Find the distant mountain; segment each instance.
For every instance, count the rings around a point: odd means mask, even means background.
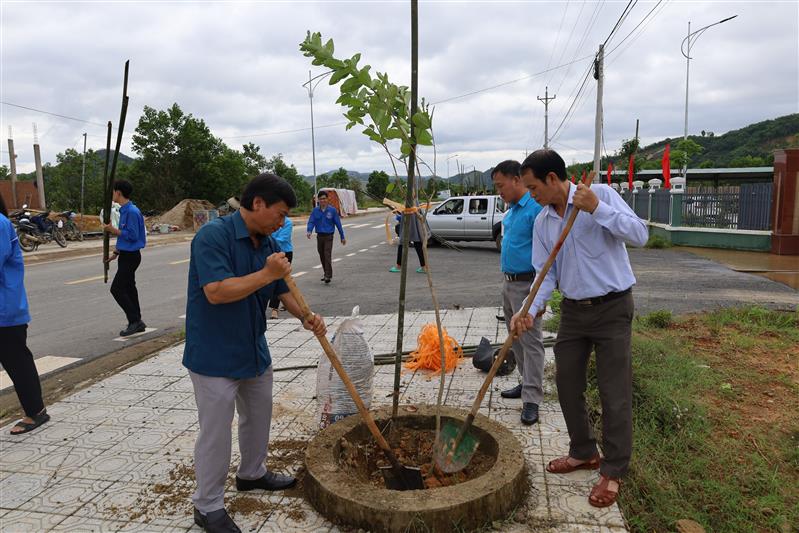
[[[118,159],[118,164],[131,164],[135,159],[120,152]],[[101,149],[96,151],[96,152],[100,157],[103,162],[106,156],[106,149]],[[110,157],[109,162],[113,161],[114,154],[115,150],[110,150]]]

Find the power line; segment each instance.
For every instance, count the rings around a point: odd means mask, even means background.
[[[639,37],[643,34],[648,25],[664,10],[669,0],[667,0],[661,4],[662,0],[657,3],[661,6],[657,12],[642,25],[639,23],[640,28],[637,33],[632,38],[614,57],[614,58],[609,64],[613,64],[635,41]],[[615,47],[610,51],[613,52],[627,39],[628,35]],[[646,18],[645,16],[641,23]]]
[[[608,36],[603,43],[603,45],[607,45],[607,44],[613,36],[624,21],[629,13],[628,10],[632,11],[631,10],[631,6],[634,6],[637,2],[637,0],[630,0],[611,31]]]
[[[0,104],[6,105],[27,110],[49,115],[61,118],[102,127],[107,126],[104,124],[98,123],[87,120],[69,116],[47,111],[12,103],[4,101],[3,100]]]

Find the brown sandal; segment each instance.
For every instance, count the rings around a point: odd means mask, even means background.
[[[598,508],[602,508],[612,506],[616,501],[620,487],[622,482],[621,479],[608,477],[600,473],[600,480],[592,489],[588,499],[590,505]],[[612,480],[618,484],[618,489],[615,491],[611,491],[607,488]]]
[[[600,457],[598,453],[591,458],[584,462],[577,465],[573,465],[568,462],[569,456],[564,456],[556,459],[549,462],[546,468],[547,471],[554,474],[564,474],[583,469],[588,470],[594,470],[599,468],[600,464]]]

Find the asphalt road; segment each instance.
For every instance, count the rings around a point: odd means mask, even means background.
[[[125,341],[114,340],[126,324],[125,318],[100,278],[102,270],[99,258],[94,257],[27,266],[26,283],[32,317],[29,330],[29,345],[35,357],[54,356],[77,358],[94,358],[134,343],[183,328],[189,252],[188,242],[145,249],[137,277],[144,322],[157,330]],[[385,213],[344,219],[347,246],[336,240],[333,249],[333,283],[322,284],[315,239],[305,239],[304,223],[295,225],[293,271],[311,309],[324,315],[348,315],[356,304],[362,314],[392,313],[397,311],[400,275],[388,272],[396,258],[396,247],[387,243],[383,225]],[[663,308],[679,313],[752,302],[789,309],[799,304],[799,293],[789,287],[754,275],[735,272],[717,263],[679,250],[635,250],[629,252],[638,281],[634,293],[639,314]],[[429,250],[439,302],[442,308],[499,306],[502,281],[499,272],[499,256],[492,243],[458,243],[459,251],[438,247]],[[411,248],[405,308],[412,310],[431,310],[432,304],[425,275],[415,273],[419,261]]]

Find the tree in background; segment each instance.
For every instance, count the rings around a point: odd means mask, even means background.
[[[377,170],[370,173],[366,187],[367,191],[372,197],[381,199],[385,197],[387,187],[389,183],[389,177],[387,173],[383,171],[377,171]]]
[[[677,169],[688,168],[690,161],[693,156],[697,155],[703,151],[703,147],[696,142],[689,138],[687,139],[682,139],[677,142],[676,147],[671,150],[670,157],[670,161],[673,169]]]
[[[56,156],[57,164],[50,169],[46,186],[49,207],[55,210],[72,210],[76,212],[80,210],[81,178],[83,159],[82,153],[70,148]],[[86,153],[86,166],[84,182],[84,210],[86,214],[96,214],[101,209],[103,188],[102,177],[104,162],[103,158],[94,150],[89,149]],[[122,163],[117,170],[120,177],[130,165]]]
[[[244,161],[247,177],[250,179],[266,171],[267,165],[267,159],[260,153],[260,147],[251,142],[244,145],[243,146],[242,156]]]
[[[345,189],[349,187],[350,183],[350,177],[346,170],[342,167],[334,171],[318,177],[317,180],[319,188],[338,188]]]
[[[144,209],[166,210],[185,198],[205,199],[217,205],[231,196],[239,194],[247,180],[248,169],[242,154],[226,146],[222,140],[213,136],[204,121],[182,111],[176,102],[168,109],[160,112],[146,105],[133,137],[133,149],[140,156],[127,175],[137,188],[137,200]]]
[[[10,178],[10,174],[9,167],[5,165],[0,165],[0,179],[8,179]]]
[[[303,208],[310,208],[312,204],[313,189],[298,172],[294,165],[288,165],[283,159],[283,155],[278,153],[264,163],[263,172],[269,172],[281,177],[287,181],[293,188],[297,197],[298,207]]]
[[[360,206],[365,202],[365,195],[363,190],[363,186],[360,180],[356,177],[352,177],[349,181],[347,188],[354,191],[356,196],[356,200]]]

